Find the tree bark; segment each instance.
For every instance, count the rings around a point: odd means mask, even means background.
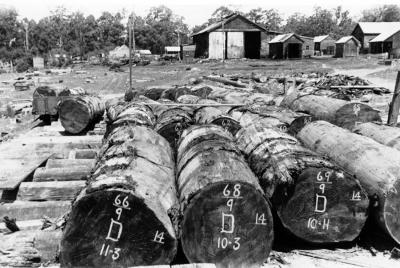
[[[106,137],[97,162],[94,173],[88,183],[87,187],[83,189],[73,203],[71,213],[66,225],[61,243],[61,265],[68,267],[85,266],[108,267],[121,267],[141,265],[169,264],[175,256],[177,248],[177,240],[173,223],[170,217],[176,217],[177,211],[176,206],[178,202],[176,193],[174,165],[172,151],[167,141],[148,126],[135,126],[135,118],[142,125],[146,120],[151,126],[154,115],[143,116],[151,111],[142,106],[129,103],[124,106],[114,107],[118,112],[114,120],[118,127],[113,127]],[[120,124],[125,120],[126,124]]]
[[[91,96],[78,96],[73,98],[67,98],[61,101],[59,108],[60,121],[65,130],[69,133],[73,134],[77,134],[89,129],[91,127],[101,119],[104,113],[105,107],[103,102],[100,98]]]
[[[400,150],[400,128],[383,125],[380,125],[372,123],[364,123],[358,125],[354,130],[355,133],[371,138],[381,144],[391,147],[395,149]]]
[[[337,163],[349,172],[355,175],[367,192],[370,197],[374,210],[375,216],[382,227],[392,236],[394,240],[400,243],[400,225],[398,220],[400,216],[400,204],[399,200],[400,182],[398,178],[400,177],[400,152],[392,148],[380,144],[369,138],[358,135],[323,121],[315,121],[305,126],[298,134],[299,139],[307,146],[322,154],[328,155]]]
[[[323,96],[307,95],[300,95],[295,93],[289,95],[282,101],[281,106],[289,108],[297,112],[301,112],[309,114],[317,120],[324,120],[341,127],[352,130],[358,123],[371,122],[381,122],[381,118],[378,111],[363,103],[356,103]]]
[[[366,213],[368,206],[368,200],[357,181],[351,176],[330,162],[303,147],[297,139],[285,133],[269,128],[253,126],[240,130],[236,135],[239,148],[244,152],[253,171],[258,176],[261,185],[266,194],[271,200],[284,227],[299,238],[312,243],[328,243],[354,240],[359,234],[366,220]],[[353,194],[357,197],[354,201],[350,199]]]
[[[272,217],[269,206],[263,196],[262,191],[256,178],[236,148],[231,134],[219,126],[211,125],[201,125],[192,127],[184,131],[180,140],[178,149],[177,182],[184,214],[182,224],[182,246],[185,254],[190,262],[207,262],[216,263],[218,267],[259,267],[267,258],[272,246],[273,234]]]

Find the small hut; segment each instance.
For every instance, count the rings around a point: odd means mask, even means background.
[[[285,34],[279,35],[272,39],[269,43],[269,57],[273,59],[287,59],[302,58],[303,46],[304,41],[300,36],[294,33]]]
[[[335,49],[336,53],[335,52],[335,57],[355,57],[359,55],[360,43],[354,36],[345,36],[338,40],[335,44],[336,45]]]
[[[331,37],[328,35],[321,35],[323,36],[318,36],[314,37],[314,49],[317,54],[322,55],[334,55],[335,53],[335,40]]]

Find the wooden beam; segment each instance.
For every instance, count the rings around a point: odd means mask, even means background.
[[[40,157],[31,158],[27,159],[0,159],[0,190],[13,190],[33,172],[41,165],[51,156],[51,152]]]
[[[38,182],[27,182],[21,183],[18,194],[17,200],[26,201],[39,201],[44,200],[48,201],[53,200],[57,200],[61,201],[66,200],[72,200],[76,196],[77,192],[81,189],[86,185],[86,181],[82,180],[80,181],[60,181]]]
[[[83,165],[74,166],[55,168],[37,168],[34,174],[33,179],[34,182],[47,181],[69,181],[86,180],[89,175],[90,175],[92,167],[87,166]]]
[[[58,201],[38,202],[28,201],[30,202],[22,201],[15,201],[12,203],[4,203],[0,204],[0,215],[4,216],[8,216],[10,218],[15,218],[19,221],[31,220],[36,219],[42,219],[43,216],[46,216],[50,218],[56,218],[68,212],[71,206],[71,202],[67,201]]]
[[[387,124],[391,126],[395,126],[397,123],[399,113],[400,105],[400,71],[398,71],[396,81],[393,97],[389,107],[389,112]]]

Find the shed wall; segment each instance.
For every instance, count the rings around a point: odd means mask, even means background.
[[[226,32],[213,32],[209,33],[209,58],[212,59],[222,59],[224,55],[225,37],[224,39],[225,33]]]
[[[229,59],[244,58],[244,33],[242,32],[228,32],[227,35],[227,58]]]

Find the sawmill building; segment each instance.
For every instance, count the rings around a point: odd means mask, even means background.
[[[198,32],[193,34],[193,42],[196,46],[195,56],[213,59],[229,59],[244,58],[257,59],[268,56],[269,52],[268,42],[280,33],[274,31],[270,31],[239,14],[232,14]]]

